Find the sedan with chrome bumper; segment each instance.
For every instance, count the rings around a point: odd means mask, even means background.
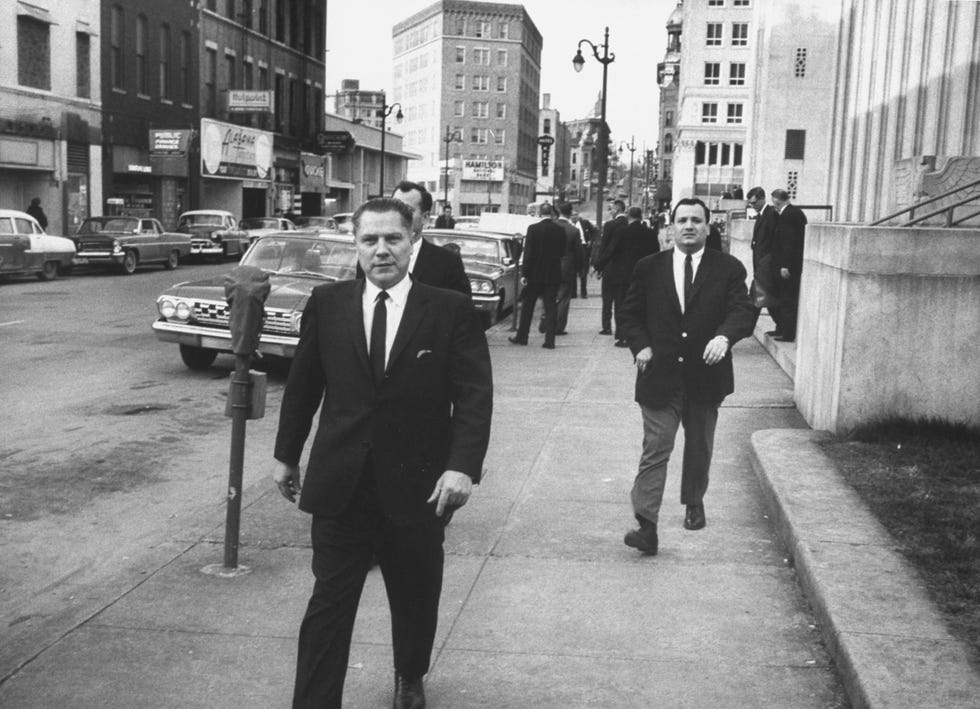
[[[180,260],[187,257],[191,250],[191,238],[185,234],[166,232],[157,219],[125,216],[100,216],[85,218],[74,235],[77,251],[74,263],[78,265],[98,265],[118,268],[123,273],[129,275],[136,271],[137,266],[157,263],[169,270],[176,269]]]

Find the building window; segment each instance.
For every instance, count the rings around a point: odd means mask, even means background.
[[[170,100],[172,98],[171,87],[171,33],[170,26],[165,23],[160,26],[159,45],[159,94],[162,99]]]
[[[665,127],[672,127],[673,122],[674,112],[669,110],[665,112],[664,123]]]
[[[460,90],[465,90],[465,75],[461,74],[455,74],[455,89]]]
[[[50,39],[50,29],[47,23],[25,15],[21,15],[17,17],[18,67],[18,82],[21,86],[25,86],[47,90],[51,90]]]
[[[672,178],[672,161],[667,159],[662,161],[662,179],[669,182]]]
[[[465,36],[465,27],[466,23],[465,18],[457,18],[455,24],[455,34],[458,36]]]
[[[701,166],[706,165],[738,167],[742,165],[742,145],[738,143],[706,143],[699,140],[695,145],[695,165]]]
[[[505,132],[504,128],[494,132],[495,144],[500,145],[505,145]]]
[[[496,103],[496,119],[506,119],[506,110],[507,106],[503,103]]]
[[[791,200],[796,200],[797,195],[799,175],[798,177],[798,171],[792,170],[787,172],[786,190]]]
[[[668,133],[664,135],[664,140],[663,153],[672,153],[673,149],[673,141],[672,134]]]
[[[709,7],[720,7],[724,6],[724,0],[708,0],[708,3],[707,3]]]
[[[706,62],[704,66],[704,85],[718,85],[720,82],[720,63],[716,62]]]
[[[76,96],[88,99],[91,95],[91,76],[90,45],[91,41],[89,33],[79,32],[76,35]]]
[[[746,7],[750,6],[750,0],[733,0],[733,7]]]
[[[729,103],[727,106],[727,124],[741,124],[743,121],[743,104],[739,103]]]
[[[577,173],[576,169],[572,169],[571,172],[571,180],[573,181],[577,180]],[[574,163],[574,158],[575,156],[573,153],[573,161]]]
[[[472,60],[475,65],[490,65],[490,51],[486,48],[474,48],[472,54],[473,59]]]
[[[454,102],[454,111],[453,115],[456,117],[463,117],[465,110],[464,105],[465,105],[464,101],[458,100]]]
[[[486,21],[478,21],[475,36],[479,38],[490,38],[491,26],[490,22]]]
[[[268,67],[260,66],[259,71],[259,90],[269,90],[269,72]]]
[[[192,105],[191,80],[190,72],[191,70],[191,50],[190,33],[186,31],[181,33],[180,46],[180,94],[182,102],[188,105]]]
[[[497,92],[502,92],[502,93],[507,91],[507,77],[503,76],[497,76],[496,87]]]
[[[117,5],[112,7],[110,21],[110,77],[112,89],[124,89],[123,63],[122,58],[124,28],[122,8]]]
[[[509,23],[501,20],[498,24],[498,35],[497,35],[499,39],[508,39],[509,33]]]
[[[228,54],[225,55],[226,61],[227,87],[232,90],[237,87],[236,78],[235,56]]]
[[[543,126],[542,130],[543,134],[548,135],[551,133],[551,119],[546,117],[543,121]]]
[[[800,160],[804,159],[806,130],[795,130],[791,129],[786,131],[784,159],[791,159]]]
[[[471,128],[471,137],[470,142],[477,144],[487,144],[489,132],[487,128]]]
[[[138,94],[145,95],[149,95],[148,83],[147,60],[147,18],[143,15],[139,15],[136,22],[135,41],[135,49],[136,59],[135,70],[136,90]]]
[[[455,63],[465,63],[465,47],[456,46],[455,51]]]
[[[722,46],[722,23],[708,23],[706,31],[706,46]]]
[[[207,48],[205,52],[204,80],[205,88],[205,96],[203,110],[204,114],[209,117],[216,117],[217,103],[216,77],[217,51],[212,48]]]
[[[708,124],[711,123],[717,123],[718,109],[718,103],[702,103],[702,123]]]
[[[481,102],[473,102],[472,106],[474,118],[489,118],[489,106],[488,102]]]
[[[472,77],[472,90],[479,91],[489,91],[489,77],[485,75],[476,75]]]
[[[729,70],[729,84],[733,86],[741,86],[745,84],[745,73],[746,67],[745,63],[730,63]]]
[[[258,29],[261,34],[266,35],[268,34],[268,0],[259,0],[258,19]]]
[[[507,66],[508,60],[508,54],[507,50],[501,49],[497,49],[497,66]]]
[[[732,46],[747,46],[748,40],[748,23],[732,23]]]
[[[796,78],[804,78],[806,72],[807,50],[806,48],[797,48],[795,53],[794,74]]]
[[[254,90],[254,75],[253,71],[254,67],[252,61],[247,61],[243,63],[243,88],[247,90]]]

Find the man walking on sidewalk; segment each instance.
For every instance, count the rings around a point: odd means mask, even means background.
[[[564,202],[558,205],[558,217],[555,223],[565,231],[565,245],[563,254],[561,258],[561,282],[558,289],[556,300],[556,335],[567,335],[567,324],[571,297],[575,297],[578,273],[584,256],[580,233],[577,227],[571,222],[572,207],[570,203]],[[539,332],[544,333],[546,329],[546,315],[542,314],[539,324]]]
[[[603,224],[601,240],[597,248],[593,253],[593,260],[596,272],[601,280],[601,295],[602,299],[601,312],[601,329],[599,334],[606,335],[613,335],[613,310],[615,305],[617,318],[621,302],[615,302],[615,296],[618,291],[618,284],[607,278],[605,270],[613,257],[619,242],[613,239],[613,234],[620,229],[625,227],[627,223],[625,202],[618,199],[613,202],[613,211],[612,218]],[[622,334],[616,331],[616,340],[621,339]]]
[[[565,231],[554,222],[552,205],[544,202],[540,209],[541,221],[528,227],[524,243],[522,277],[524,288],[521,298],[521,306],[517,334],[508,338],[512,344],[527,345],[535,304],[539,298],[543,301],[545,320],[545,339],[543,348],[554,349],[557,324],[557,294],[561,278],[561,259],[565,246]]]
[[[680,199],[673,212],[674,248],[642,259],[635,268],[623,308],[622,326],[637,367],[635,399],[640,405],[644,427],[643,448],[630,500],[640,528],[626,533],[624,543],[649,555],[658,553],[657,523],[666,481],[667,466],[679,423],[685,431],[680,503],[686,505],[685,528],[694,531],[706,525],[703,500],[707,487],[718,410],[723,398],[734,391],[731,346],[752,333],[757,315],[745,287],[746,271],[736,257],[706,247],[710,214],[706,205],[698,199]]]

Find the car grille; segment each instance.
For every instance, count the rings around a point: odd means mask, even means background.
[[[194,318],[200,325],[229,329],[230,309],[226,303],[203,301],[195,301],[193,305]],[[283,335],[294,335],[290,326],[292,314],[288,311],[266,309],[262,331],[267,333]]]

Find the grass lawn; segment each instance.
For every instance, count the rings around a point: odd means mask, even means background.
[[[980,430],[932,421],[895,420],[879,423],[856,430],[846,437],[828,440],[823,445],[824,450],[837,464],[843,475],[895,539],[906,558],[920,573],[932,598],[944,616],[952,634],[968,643],[980,659],[980,466]]]

